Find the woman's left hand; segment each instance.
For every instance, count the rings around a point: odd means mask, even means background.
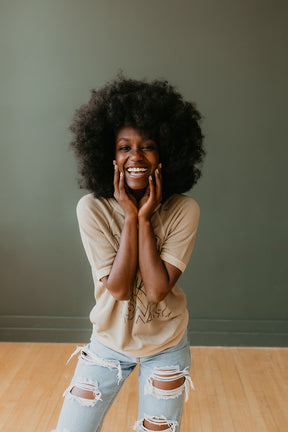
[[[161,167],[160,163],[155,171],[155,184],[151,175],[149,177],[149,185],[148,185],[145,193],[139,202],[139,206],[138,217],[143,219],[150,220],[151,217],[158,204],[162,201],[162,186]]]

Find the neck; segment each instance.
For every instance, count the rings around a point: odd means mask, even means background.
[[[129,191],[135,198],[137,202],[138,204],[139,202],[144,195],[146,191],[146,189],[135,190],[129,189]]]

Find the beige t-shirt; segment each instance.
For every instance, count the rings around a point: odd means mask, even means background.
[[[90,319],[93,325],[93,333],[98,340],[112,349],[130,356],[142,357],[152,355],[164,349],[177,345],[181,339],[187,327],[188,321],[188,313],[186,305],[186,296],[177,283],[164,299],[157,303],[148,302],[140,272],[136,273],[134,285],[130,300],[124,301],[117,301],[103,285],[99,280],[109,274],[119,247],[120,237],[124,222],[124,213],[118,202],[113,198],[106,199],[102,198],[96,199],[91,192],[80,199],[77,206],[77,214],[82,242],[91,266],[94,283],[96,304],[90,314]],[[161,259],[184,271],[191,255],[198,225],[200,211],[197,203],[193,198],[183,195],[174,194],[164,203],[158,205],[151,218],[153,230]]]

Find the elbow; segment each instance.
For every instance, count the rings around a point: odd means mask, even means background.
[[[131,291],[129,292],[120,292],[122,293],[118,292],[112,293],[110,292],[112,296],[113,296],[115,300],[120,301],[128,301],[130,299],[131,295]]]
[[[129,286],[125,287],[121,286],[112,286],[108,283],[107,282],[103,284],[104,286],[109,292],[113,297],[115,300],[120,301],[125,301],[129,300],[131,296],[132,288]]]
[[[168,293],[167,291],[159,291],[157,292],[146,292],[147,298],[148,301],[152,303],[158,303],[165,299]]]

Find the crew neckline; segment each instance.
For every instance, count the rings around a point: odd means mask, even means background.
[[[123,215],[124,217],[124,212],[121,206],[116,199],[112,197],[113,198],[108,198],[109,201],[114,210]],[[154,214],[160,208],[163,203],[160,202],[156,207],[154,210],[152,214]]]

